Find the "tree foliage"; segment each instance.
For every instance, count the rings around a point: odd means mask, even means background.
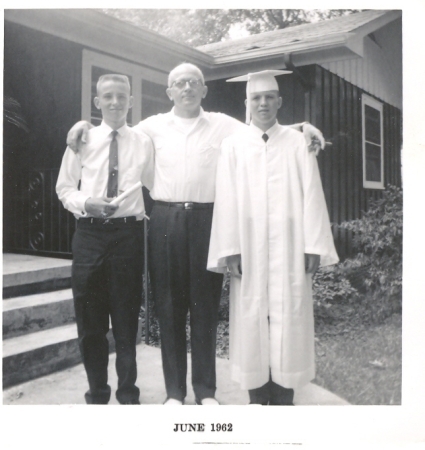
[[[350,14],[361,10],[312,10],[290,9],[151,9],[103,9],[102,12],[141,27],[154,31],[171,39],[194,47],[230,39],[236,30],[243,32],[247,35],[260,33],[285,28],[292,25],[328,19]]]

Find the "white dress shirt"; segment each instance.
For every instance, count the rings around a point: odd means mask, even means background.
[[[89,217],[84,208],[86,200],[90,198],[101,198],[107,196],[108,171],[109,163],[109,149],[112,138],[112,129],[103,121],[100,126],[89,129],[87,141],[76,155],[69,147],[65,150],[56,187],[56,191],[65,208],[74,213],[75,217]],[[130,188],[139,181],[150,190],[153,184],[154,158],[152,140],[145,134],[134,130],[125,125],[117,130],[118,154],[118,194]],[[143,219],[145,211],[142,190],[140,189],[133,193],[122,202],[117,210],[111,217],[121,217],[136,216],[139,220]]]
[[[133,129],[143,131],[153,139],[155,150],[155,171],[154,186],[150,193],[152,198],[156,200],[171,202],[194,202],[205,203],[214,202],[217,160],[222,140],[246,125],[222,113],[212,113],[206,112],[201,108],[200,114],[191,126],[182,123],[174,114],[174,109],[168,113],[155,115],[139,123]]]

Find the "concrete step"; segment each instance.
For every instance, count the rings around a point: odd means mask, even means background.
[[[51,258],[29,255],[3,254],[3,298],[5,299],[13,297],[67,288],[71,287],[71,269],[72,261],[63,259]]]
[[[7,339],[3,341],[3,388],[4,388],[52,373],[80,363],[81,359],[78,346],[77,329],[75,323]],[[110,345],[110,352],[115,351],[115,346],[111,331],[109,331],[108,338]]]
[[[7,300],[3,302],[3,339],[7,339],[25,334],[36,332],[71,323],[75,321],[75,315],[71,288],[57,291],[18,297]]]

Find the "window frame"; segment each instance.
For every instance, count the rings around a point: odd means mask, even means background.
[[[384,141],[383,118],[383,103],[375,99],[368,95],[363,93],[362,96],[362,156],[363,178],[363,188],[370,189],[385,189],[384,180]],[[381,181],[371,181],[366,179],[366,145],[368,141],[366,141],[366,121],[365,106],[368,106],[380,112],[380,159],[381,165],[380,169],[381,173]],[[373,142],[369,142],[374,145],[379,145]]]
[[[111,73],[123,73],[131,77],[131,91],[134,101],[132,108],[132,122],[128,125],[137,125],[142,119],[142,80],[146,80],[167,86],[167,75],[159,71],[137,65],[121,59],[89,50],[83,48],[82,63],[82,83],[81,114],[82,120],[91,121],[92,98],[91,87],[92,67],[94,66],[111,71]]]

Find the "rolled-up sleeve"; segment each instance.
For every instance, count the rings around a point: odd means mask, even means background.
[[[79,216],[83,216],[86,215],[85,206],[86,200],[91,197],[78,189],[81,177],[82,167],[79,155],[74,153],[68,146],[63,157],[56,186],[56,191],[60,201],[61,201],[66,209]]]

